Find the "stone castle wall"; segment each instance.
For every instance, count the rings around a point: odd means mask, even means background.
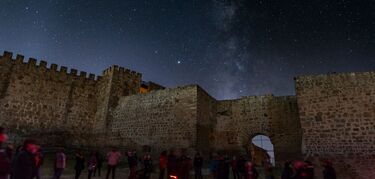
[[[261,134],[269,136],[274,147],[276,161],[279,165],[283,161],[292,158],[297,158],[301,156],[300,146],[301,144],[301,130],[298,115],[298,109],[295,97],[277,97],[270,95],[262,96],[246,97],[236,100],[219,101],[217,107],[217,114],[216,119],[217,121],[213,135],[216,149],[220,150],[237,152],[245,152],[251,143],[252,138],[257,135]]]
[[[56,64],[52,64],[48,67],[45,61],[38,62],[34,59],[30,58],[27,62],[24,62],[24,56],[18,55],[12,60],[12,53],[4,52],[3,56],[0,56],[0,125],[7,127],[14,142],[21,143],[24,138],[29,137],[38,138],[41,143],[45,143],[51,145],[92,145],[96,143],[93,136],[97,134],[102,135],[106,129],[107,119],[107,111],[111,110],[116,104],[120,96],[137,93],[140,85],[141,74],[128,70],[114,66],[104,71],[102,76],[95,77],[92,73],[88,77],[86,72],[82,72],[72,69],[68,72],[67,68],[63,66],[59,68]]]
[[[97,77],[72,69],[68,72],[67,68],[53,64],[48,67],[46,62],[33,59],[24,62],[23,56],[17,55],[14,60],[11,53],[5,52],[0,58],[0,125],[9,128],[12,140],[18,144],[26,137],[39,138],[43,144],[56,145],[94,146],[99,147],[114,146],[135,148],[150,146],[155,153],[174,147],[198,150],[205,154],[213,151],[234,152],[246,152],[252,138],[259,133],[269,136],[274,146],[276,161],[279,166],[284,160],[306,157],[318,164],[320,159],[328,159],[334,162],[341,174],[339,178],[370,178],[375,175],[373,166],[375,159],[375,72],[306,76],[296,77],[296,96],[276,97],[272,95],[245,97],[233,100],[217,101],[196,84],[172,89],[159,86],[150,86],[146,93],[140,94],[142,74],[113,65],[104,71],[102,75]],[[318,174],[321,168],[317,167]]]
[[[214,131],[214,127],[216,123],[217,101],[201,88],[198,85],[197,90],[197,125],[197,142],[196,146],[197,150],[204,154],[208,154],[210,151],[214,151],[215,150],[212,135]]]
[[[197,86],[187,86],[179,88],[162,90],[152,92],[145,94],[140,94],[128,96],[120,98],[117,106],[110,112],[113,118],[108,127],[108,139],[111,145],[117,145],[140,149],[143,146],[151,146],[152,150],[157,153],[175,147],[190,148],[194,148],[197,140]]]
[[[73,134],[82,137],[81,139],[88,139],[88,132],[90,134],[96,108],[96,96],[95,89],[96,81],[92,74],[89,78],[83,71],[79,76],[73,68],[69,74],[66,67],[62,67],[58,70],[57,65],[53,64],[48,68],[46,62],[42,61],[37,65],[35,59],[30,59],[27,63],[23,62],[23,56],[18,55],[16,59],[12,59],[12,53],[5,53],[0,59],[0,81],[1,86],[0,109],[0,117],[2,125],[10,128],[12,135],[19,136],[43,136],[56,137],[56,135],[70,138]],[[72,137],[70,140],[73,143],[77,142],[81,143],[86,140],[75,141]],[[64,138],[55,142],[57,143],[64,142]],[[44,138],[45,142],[50,139]]]
[[[337,178],[372,178],[375,174],[375,170],[374,166],[375,162],[375,72],[368,72],[366,73],[355,73],[339,74],[308,76],[304,76],[296,78],[296,87],[298,102],[301,124],[303,131],[303,144],[302,148],[305,155],[311,156],[320,159],[326,158],[332,160],[339,169],[341,175]]]

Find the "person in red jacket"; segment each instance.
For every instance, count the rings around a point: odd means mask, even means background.
[[[159,159],[159,169],[160,173],[159,175],[159,179],[164,179],[165,171],[167,167],[168,158],[167,155],[167,151],[164,151],[160,154]]]
[[[258,173],[253,163],[249,161],[247,161],[245,165],[245,169],[246,173],[245,175],[246,179],[257,179],[259,174]]]
[[[11,161],[8,154],[7,153],[5,149],[1,148],[3,144],[7,141],[8,137],[6,133],[4,128],[0,127],[0,179],[7,179],[11,172],[11,165],[10,161]]]

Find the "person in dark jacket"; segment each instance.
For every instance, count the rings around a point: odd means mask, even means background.
[[[4,128],[0,127],[0,179],[7,179],[11,172],[11,159],[9,155],[9,153],[7,153],[6,149],[4,149],[3,150],[2,145],[7,141],[8,137]]]
[[[79,179],[80,176],[82,171],[83,171],[85,164],[85,159],[81,152],[79,151],[77,151],[75,155],[76,162],[75,165],[74,170],[75,168],[75,179]]]
[[[291,166],[292,161],[291,163],[291,161],[288,161],[284,163],[284,170],[283,168],[281,179],[292,179],[293,174],[293,170]]]
[[[137,177],[137,172],[138,158],[135,152],[133,151],[128,151],[127,155],[128,159],[129,170],[130,170],[128,179],[136,179]]]
[[[98,151],[96,153],[97,163],[97,167],[95,168],[93,176],[95,177],[96,175],[97,172],[99,177],[101,176],[101,170],[104,159],[103,155]]]
[[[182,179],[189,179],[189,175],[190,171],[192,168],[193,162],[192,164],[192,159],[188,156],[184,154],[183,154],[180,159],[179,174],[179,178]]]
[[[233,174],[233,179],[240,179],[240,178],[237,166],[238,161],[236,157],[237,156],[233,156],[231,163],[231,166]]]
[[[167,171],[168,179],[171,178],[177,177],[178,175],[178,158],[173,150],[171,150],[168,156]]]
[[[143,158],[143,166],[144,168],[143,173],[143,177],[141,178],[146,179],[150,179],[153,167],[152,160],[150,154],[146,154]]]
[[[96,156],[94,152],[93,151],[90,155],[90,157],[88,161],[88,179],[91,179],[92,176],[94,171],[97,166],[97,160]]]
[[[229,163],[229,159],[227,157],[221,156],[219,157],[218,170],[218,178],[221,179],[229,179],[229,168],[230,164]]]
[[[210,172],[212,176],[213,179],[218,179],[218,174],[219,158],[215,153],[212,157],[212,158],[209,165]]]
[[[314,171],[314,166],[312,162],[308,160],[306,160],[305,163],[306,164],[305,169],[307,173],[308,177],[308,179],[314,179],[315,172]]]
[[[13,179],[33,179],[36,175],[36,169],[35,154],[37,153],[38,147],[35,141],[31,139],[28,139],[24,141],[23,149],[16,157],[14,161],[13,175]]]
[[[246,174],[245,166],[246,162],[246,160],[244,156],[240,156],[237,162],[237,170],[240,175],[241,178],[246,178],[247,175]]]
[[[334,168],[333,167],[331,162],[329,161],[325,161],[323,165],[324,168],[323,173],[324,179],[336,179],[336,173]]]
[[[194,158],[194,167],[195,175],[195,179],[203,179],[202,175],[203,159],[200,154],[201,153],[196,153],[195,157]]]

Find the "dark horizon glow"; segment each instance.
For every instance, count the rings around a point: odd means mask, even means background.
[[[261,0],[210,0],[206,1],[160,0],[156,1],[148,0],[111,0],[107,1],[93,0],[2,0],[0,4],[1,27],[0,32],[0,51],[4,50],[64,66],[100,75],[103,70],[114,64],[142,73],[145,81],[153,81],[167,87],[195,84],[202,86],[209,94],[218,99],[228,99],[260,94],[291,95],[295,93],[293,77],[301,75],[342,72],[375,71],[375,1],[370,0],[302,1],[295,0],[274,2]]]

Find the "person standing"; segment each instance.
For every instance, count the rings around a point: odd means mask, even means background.
[[[221,155],[219,158],[218,169],[218,178],[221,179],[229,179],[229,162],[228,158]]]
[[[331,162],[329,161],[325,161],[323,165],[324,169],[323,171],[323,175],[324,179],[336,179],[336,173],[334,168],[333,167]]]
[[[160,154],[159,159],[159,179],[164,179],[165,171],[167,167],[167,162],[168,160],[167,155],[167,151],[164,151]]]
[[[2,145],[7,141],[8,137],[4,128],[0,127],[0,179],[8,179],[9,176],[11,172],[11,159],[9,155],[6,150],[2,148]]]
[[[36,168],[35,155],[37,152],[38,148],[35,141],[31,139],[26,139],[24,143],[22,151],[15,157],[14,164],[12,179],[33,179],[36,175]]]
[[[96,153],[97,163],[97,167],[95,168],[93,176],[95,177],[96,175],[97,172],[99,177],[101,176],[101,170],[103,162],[103,156],[98,150]]]
[[[75,155],[76,162],[75,165],[75,179],[79,179],[80,176],[83,169],[84,169],[85,163],[85,159],[81,152],[82,151],[77,151]]]
[[[150,154],[146,154],[143,159],[144,172],[143,177],[145,179],[150,179],[152,171],[152,165],[153,167],[151,156]]]
[[[245,167],[246,161],[244,156],[240,156],[238,160],[236,165],[238,173],[239,173],[240,177],[241,178],[242,178],[246,179],[247,173],[246,175]]]
[[[178,158],[176,154],[175,150],[171,150],[169,153],[168,157],[167,168],[167,178],[169,179],[175,177],[179,176],[178,175]]]
[[[238,174],[237,164],[238,160],[237,160],[236,156],[233,156],[231,163],[231,166],[233,174],[233,178],[236,179],[240,179],[239,172]]]
[[[259,174],[258,173],[253,163],[249,161],[248,160],[245,164],[245,169],[246,175],[245,173],[246,179],[257,179]]]
[[[61,176],[66,166],[66,156],[64,152],[64,149],[62,148],[57,152],[55,160],[54,172],[53,179],[60,179]]]
[[[36,169],[36,179],[41,179],[41,167],[43,163],[44,160],[44,156],[42,150],[40,146],[38,146],[37,152],[34,157],[35,157]]]
[[[213,177],[213,179],[217,179],[219,178],[218,175],[219,160],[219,156],[216,155],[216,154],[212,157],[212,160],[210,162],[209,167],[211,174]]]
[[[180,178],[183,179],[188,179],[190,174],[190,170],[192,169],[193,163],[190,157],[185,154],[184,153],[181,157],[180,174]]]
[[[295,161],[294,161],[293,165],[293,169],[294,173],[292,178],[295,179],[307,179],[309,178],[308,173],[306,169],[306,165],[303,161],[297,160]]]
[[[288,161],[284,163],[284,168],[282,172],[281,179],[292,179],[293,174],[293,170],[291,166],[291,161]]]
[[[121,153],[114,148],[109,152],[107,153],[107,157],[108,163],[107,161],[108,167],[107,172],[106,179],[110,179],[109,178],[110,173],[112,173],[112,179],[115,179],[115,174],[117,166],[118,166],[121,155]]]
[[[93,151],[90,155],[90,157],[88,163],[88,179],[91,179],[92,176],[94,171],[95,171],[95,169],[97,166],[97,160],[96,156],[94,152]]]
[[[128,159],[128,163],[130,172],[128,178],[131,179],[136,179],[137,175],[137,157],[135,152],[134,151],[132,152],[133,151],[128,151],[127,155]]]
[[[196,154],[194,158],[194,162],[193,162],[195,174],[195,179],[203,179],[202,175],[203,159],[199,152],[197,153]]]
[[[308,177],[307,179],[313,179],[316,177],[314,177],[315,175],[314,166],[312,162],[308,160],[306,160],[305,163],[306,166],[305,166]]]

